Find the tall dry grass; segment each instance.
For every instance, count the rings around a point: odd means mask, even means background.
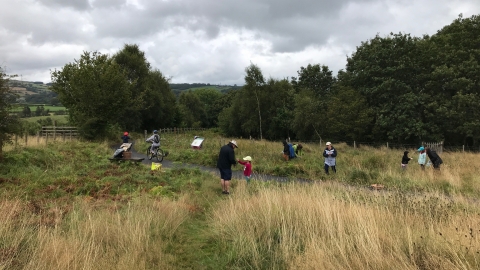
[[[165,199],[155,200],[144,197],[130,202],[127,205],[95,201],[91,202],[79,199],[70,209],[57,206],[42,206],[17,200],[4,200],[0,202],[0,214],[2,218],[0,225],[0,269],[172,269],[173,257],[164,250],[179,226],[187,219],[188,209],[183,199],[176,201]]]
[[[67,136],[66,137],[58,136],[54,140],[52,136],[48,138],[40,136],[22,136],[18,136],[15,140],[15,137],[13,138],[11,143],[4,145],[4,151],[14,151],[17,149],[21,149],[24,147],[48,147],[48,144],[55,144],[68,143],[78,141],[76,137],[71,138]]]
[[[279,188],[259,188],[257,192],[252,192],[240,185],[234,195],[213,210],[212,219],[213,229],[224,246],[231,249],[231,259],[237,267],[245,269],[480,269],[480,233],[479,202],[466,199],[460,196],[446,197],[438,193],[409,194],[393,192],[376,192],[346,187],[334,183],[324,184],[293,184]]]

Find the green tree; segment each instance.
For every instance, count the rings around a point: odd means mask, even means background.
[[[130,108],[127,110],[138,110],[144,107],[142,97],[132,96],[131,91],[131,84],[120,65],[119,65],[108,56],[97,52],[84,52],[80,59],[66,65],[60,70],[56,70],[51,73],[52,81],[52,90],[57,93],[60,101],[69,111],[70,122],[79,127],[83,136],[90,139],[99,138],[103,138],[108,135],[110,128],[117,126],[122,126],[125,120],[122,116],[125,108]]]
[[[246,93],[246,95],[254,97],[254,101],[256,105],[256,112],[258,112],[258,119],[257,123],[259,127],[258,130],[261,139],[263,139],[262,130],[262,116],[260,102],[260,93],[265,83],[265,79],[264,78],[261,69],[257,66],[252,64],[245,69],[246,74],[245,79],[245,85],[242,90]],[[253,121],[245,122],[245,128],[251,132],[255,130],[251,125]]]
[[[330,104],[329,100],[333,93],[333,88],[337,80],[327,66],[318,64],[312,65],[310,63],[306,68],[302,66],[298,72],[298,78],[293,78],[292,83],[297,91],[294,100],[295,104],[294,121],[293,127],[295,131],[301,138],[305,139],[316,138],[321,139],[328,136],[328,129],[326,128],[329,123],[326,112],[327,112]]]
[[[216,102],[224,95],[218,91],[214,89],[208,88],[203,89],[198,89],[193,92],[199,99],[205,110],[205,117],[202,121],[202,126],[209,128],[217,126],[218,116],[221,111],[222,110],[215,106]]]
[[[449,25],[445,26],[429,39],[429,50],[434,55],[425,65],[431,66],[433,70],[425,83],[425,91],[431,95],[431,101],[428,107],[428,121],[438,126],[437,133],[442,135],[446,140],[460,142],[467,145],[467,140],[478,146],[480,139],[480,124],[479,120],[480,105],[478,101],[480,96],[480,27],[480,15],[475,15],[469,18],[465,18],[461,15]]]
[[[129,82],[131,91],[130,95],[132,99],[142,100],[142,108],[124,108],[123,112],[125,121],[121,127],[127,130],[145,129],[149,130],[173,126],[177,108],[175,95],[171,90],[168,81],[159,70],[152,69],[150,64],[147,60],[144,52],[135,44],[126,44],[123,49],[113,56],[114,61],[121,66]]]
[[[11,106],[15,99],[15,96],[9,87],[9,80],[12,76],[8,76],[0,67],[0,160],[4,159],[3,158],[3,148],[6,144],[11,142],[12,135],[19,131],[18,130],[19,124],[18,119],[10,114]]]
[[[423,85],[419,79],[425,70],[420,67],[418,57],[422,56],[417,45],[422,39],[412,37],[408,34],[392,34],[384,38],[377,36],[373,39],[362,43],[347,61],[348,80],[344,82],[354,89],[358,90],[361,95],[365,97],[370,108],[374,109],[374,127],[372,132],[376,140],[416,141],[426,135],[426,125],[424,121],[424,107],[429,97],[422,91]]]
[[[187,127],[193,127],[197,128],[202,127],[202,123],[206,116],[205,108],[200,99],[197,95],[195,95],[193,91],[189,90],[181,93],[179,97],[179,105],[182,116],[183,123],[182,126]]]
[[[365,98],[357,91],[352,88],[337,84],[336,87],[335,95],[329,100],[330,104],[327,114],[328,124],[328,135],[333,138],[340,140],[352,141],[356,140],[369,139],[368,132],[371,128],[374,110],[368,106]]]

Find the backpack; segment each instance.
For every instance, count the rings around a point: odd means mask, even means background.
[[[157,134],[155,134],[153,140],[155,143],[159,143],[160,141],[159,135]]]

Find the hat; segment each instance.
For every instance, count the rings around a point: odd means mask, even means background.
[[[426,149],[422,146],[420,148],[419,147],[417,151],[422,151]]]
[[[327,142],[326,145],[326,146],[331,145],[331,142]]]
[[[128,132],[124,132],[124,135],[127,136],[128,136],[129,133]]]
[[[252,161],[252,158],[249,156],[247,156],[243,158],[243,160],[250,161]]]
[[[234,145],[234,146],[238,148],[237,142],[234,140],[230,141],[230,143]]]

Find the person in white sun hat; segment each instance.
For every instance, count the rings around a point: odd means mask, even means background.
[[[235,158],[235,154],[234,149],[238,147],[237,143],[234,139],[227,144],[221,147],[217,163],[217,167],[220,172],[222,191],[223,194],[229,194],[230,181],[232,177],[232,173],[231,166],[238,164]]]
[[[252,170],[252,166],[251,161],[252,163],[252,158],[249,156],[247,156],[242,159],[245,161],[238,160],[238,164],[239,163],[243,165],[244,165],[244,176],[247,183],[248,185],[250,182]]]

